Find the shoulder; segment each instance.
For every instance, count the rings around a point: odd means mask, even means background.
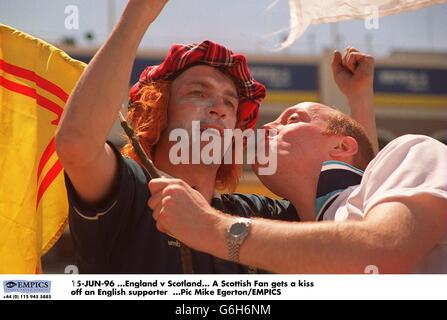
[[[146,185],[150,181],[150,177],[147,171],[139,164],[133,159],[129,157],[125,156],[121,156],[122,158],[122,163],[125,170],[134,177],[135,177],[136,182],[138,182]]]
[[[423,194],[442,198],[447,198],[447,146],[432,138],[420,135],[405,135],[394,140],[385,147],[367,167],[359,189],[352,193],[357,199],[361,199],[364,204],[363,213],[368,212],[373,206],[379,202],[387,201],[398,198],[418,196]]]
[[[437,170],[446,172],[445,168],[447,161],[447,146],[436,140],[430,137],[421,135],[405,135],[390,142],[385,148],[381,150],[368,166],[365,171],[365,176],[373,175],[384,179],[400,174],[408,177],[425,175]]]
[[[65,182],[70,210],[72,210],[85,219],[95,220],[106,213],[136,199],[147,198],[149,192],[147,185],[149,181],[149,177],[143,168],[134,160],[121,154],[116,146],[108,142],[116,157],[118,165],[117,179],[110,191],[102,200],[95,203],[85,203],[79,196],[75,189],[69,176],[65,173]]]
[[[398,164],[400,160],[408,158],[412,160],[418,160],[417,163],[431,161],[436,158],[443,158],[447,157],[447,146],[436,140],[430,137],[422,135],[405,135],[391,141],[386,147],[381,150],[373,160],[368,167],[383,163],[385,161],[391,161],[391,164]]]

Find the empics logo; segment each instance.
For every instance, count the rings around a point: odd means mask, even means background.
[[[6,282],[5,285],[7,288],[13,288],[17,286],[17,283],[16,283],[12,281],[8,281],[10,282]]]
[[[39,280],[28,281],[26,280],[10,280],[8,281],[3,281],[4,293],[10,293],[14,292],[25,293],[51,293],[51,281]]]

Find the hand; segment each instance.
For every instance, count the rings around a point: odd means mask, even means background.
[[[351,47],[347,47],[342,57],[341,52],[335,51],[333,56],[332,67],[334,79],[338,87],[341,91],[348,99],[354,96],[366,96],[364,95],[372,96],[373,92],[374,68],[374,58],[370,55],[360,52],[356,49]]]
[[[149,183],[149,188],[152,195],[148,201],[148,205],[153,211],[153,217],[156,221],[157,230],[175,236],[178,240],[195,249],[205,251],[204,244],[205,244],[204,237],[209,235],[216,230],[217,217],[220,213],[211,207],[204,197],[182,180],[178,179],[161,178],[157,179],[152,179]]]

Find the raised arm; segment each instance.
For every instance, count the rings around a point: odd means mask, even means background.
[[[363,126],[372,143],[375,153],[379,150],[373,100],[374,94],[373,86],[374,74],[374,58],[351,47],[348,47],[342,56],[340,52],[336,51],[334,53],[332,64],[333,77],[340,91],[347,97],[352,117]]]
[[[128,91],[131,71],[138,47],[147,29],[160,13],[167,0],[129,0],[124,12],[105,44],[97,52],[78,82],[66,105],[56,136],[57,154],[66,172],[69,176],[78,193],[84,201],[93,203],[102,199],[110,190],[117,175],[117,160],[110,147],[105,143],[122,104]]]

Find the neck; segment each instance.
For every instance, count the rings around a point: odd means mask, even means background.
[[[315,221],[317,216],[315,201],[317,185],[318,181],[318,176],[316,179],[308,182],[306,188],[295,188],[294,192],[290,194],[287,198],[292,203],[299,213],[299,216],[302,221]]]
[[[155,156],[154,163],[156,168],[166,173],[175,178],[184,180],[188,184],[203,195],[208,202],[211,202],[214,192],[217,173],[219,166],[217,165],[191,164],[181,164],[175,165],[170,162],[168,155],[169,154],[158,149]]]
[[[315,200],[316,198],[318,182],[321,168],[321,165],[315,165],[314,168],[308,168],[302,172],[294,172],[291,178],[290,173],[286,179],[282,179],[281,186],[282,191],[281,195],[289,200],[297,210],[301,221],[315,221],[317,216]],[[290,186],[283,183],[284,181],[291,181]]]

